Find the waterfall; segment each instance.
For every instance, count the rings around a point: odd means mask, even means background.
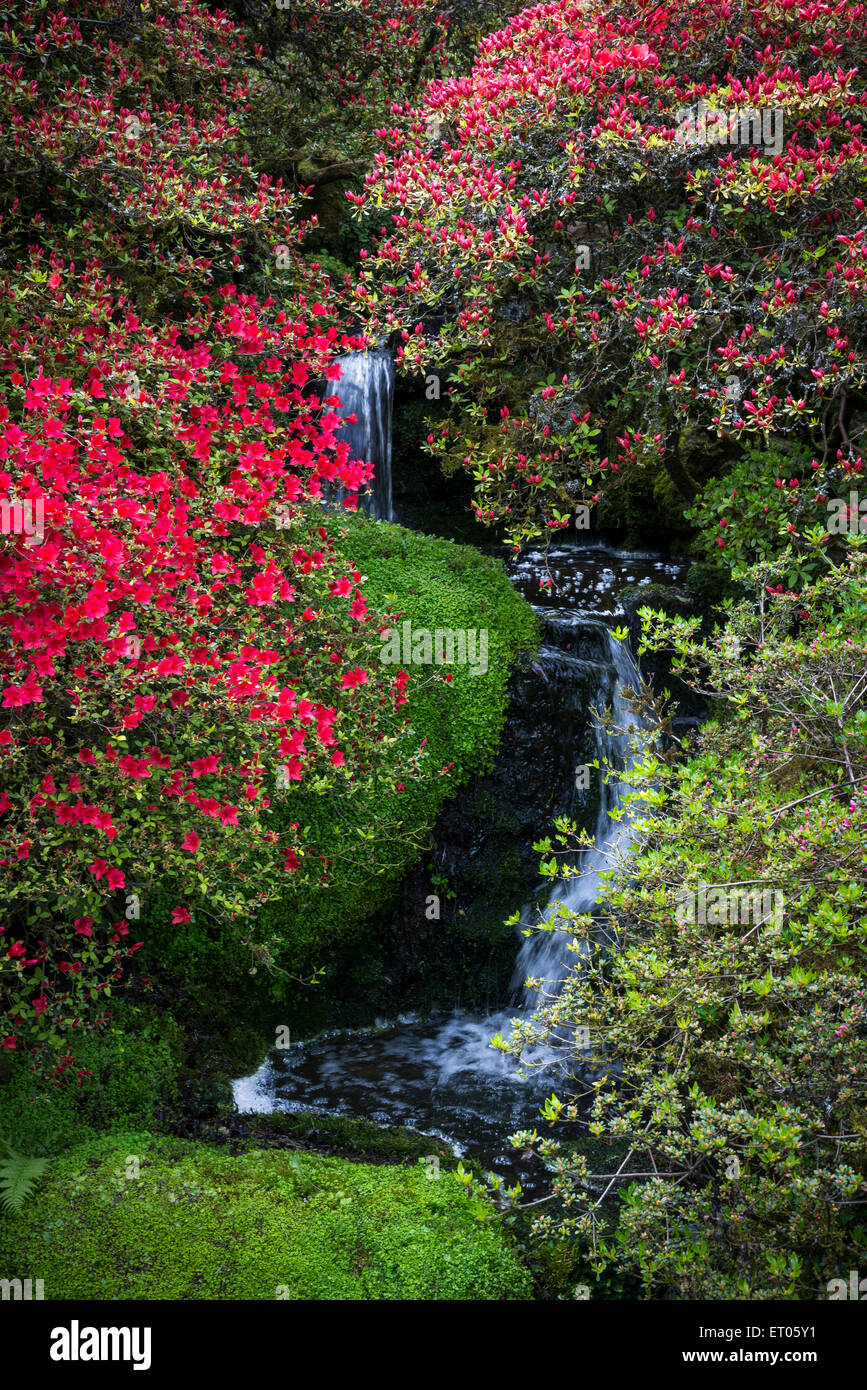
[[[630,738],[642,725],[626,702],[624,691],[639,684],[639,674],[628,643],[618,641],[606,627],[580,619],[570,635],[604,636],[606,661],[584,662],[550,648],[542,648],[550,672],[559,667],[568,681],[571,667],[595,667],[597,675],[597,706],[611,705],[611,729],[595,726],[594,739],[599,763],[600,797],[593,846],[581,851],[573,867],[579,871],[556,884],[545,907],[536,915],[536,925],[558,916],[560,906],[576,916],[591,913],[604,897],[603,873],[612,867],[632,836],[629,811],[623,807],[631,761]],[[528,1021],[544,1000],[557,996],[575,961],[567,921],[557,930],[535,930],[523,940],[516,961],[511,984],[512,1007],[484,1019],[458,1019],[440,1028],[439,1078],[451,1081],[463,1072],[514,1078],[514,1061],[489,1046],[493,1033],[508,1038],[514,1022]],[[539,1063],[549,1057],[549,1049],[535,1046],[524,1056]],[[539,981],[539,988],[528,988],[527,978]]]
[[[394,385],[394,368],[391,353],[383,348],[356,352],[336,358],[343,376],[333,387],[341,402],[340,416],[356,415],[356,423],[344,423],[339,434],[349,445],[351,458],[374,464],[372,495],[361,504],[374,518],[393,521],[391,462],[391,426]]]
[[[614,769],[621,774],[628,772],[630,731],[637,727],[638,721],[624,699],[624,689],[638,686],[639,675],[628,645],[606,631],[609,660],[616,674],[611,700],[612,730],[595,728],[595,738],[601,778],[603,768],[608,768],[608,779],[601,782],[599,806],[593,848],[582,852],[577,866],[581,872],[556,885],[543,916],[548,917],[561,905],[571,913],[581,915],[590,912],[597,903],[602,889],[601,874],[611,866],[617,852],[624,849],[631,833],[628,813],[614,820],[611,812],[623,810],[623,796],[628,784],[620,777],[611,776]],[[561,931],[540,932],[525,939],[518,956],[512,982],[513,998],[520,990],[519,1011],[532,1014],[543,996],[556,994],[569,967],[570,954],[566,948],[568,934]],[[526,988],[527,977],[542,981],[539,990]]]

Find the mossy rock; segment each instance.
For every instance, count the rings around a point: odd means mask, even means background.
[[[336,530],[335,542],[343,557],[364,574],[363,590],[371,605],[383,611],[397,611],[417,629],[487,630],[487,670],[455,665],[450,684],[430,680],[431,672],[413,665],[406,710],[418,748],[424,743],[424,780],[409,780],[400,799],[400,826],[390,839],[381,862],[340,875],[325,887],[312,887],[301,896],[289,891],[281,901],[267,904],[259,915],[259,929],[279,938],[281,966],[298,977],[309,973],[310,965],[329,967],[339,942],[355,935],[361,923],[394,899],[406,874],[431,846],[433,826],[442,807],[472,776],[490,771],[502,737],[509,701],[509,676],[521,656],[536,649],[540,631],[531,607],[512,585],[501,561],[450,541],[417,534],[398,526],[347,515]],[[312,795],[301,788],[274,818],[278,829],[281,816],[306,824],[310,843],[326,856],[345,836],[345,797]],[[354,821],[379,821],[383,804],[374,791],[353,805]]]
[[[484,1220],[493,1211],[486,1201],[469,1196],[455,1175],[444,1170],[432,1181],[423,1162],[412,1168],[360,1164],[341,1159],[269,1149],[233,1156],[201,1144],[131,1132],[79,1146],[53,1162],[44,1180],[19,1217],[0,1217],[0,1263],[6,1276],[43,1278],[46,1299],[293,1300],[525,1300],[532,1296],[532,1280],[502,1224]]]

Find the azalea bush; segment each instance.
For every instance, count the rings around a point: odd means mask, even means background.
[[[865,379],[865,5],[848,0],[834,6],[762,0],[743,10],[706,2],[596,5],[577,0],[557,0],[526,10],[481,42],[471,75],[434,82],[382,131],[382,147],[362,193],[351,195],[360,217],[374,207],[390,220],[357,283],[355,300],[366,324],[400,335],[400,360],[407,373],[446,371],[451,413],[429,436],[429,448],[447,470],[465,468],[476,481],[475,513],[484,523],[504,524],[513,540],[567,528],[577,505],[604,504],[622,489],[641,488],[671,525],[704,481],[748,445],[788,436],[820,460],[855,460]],[[741,113],[773,114],[779,150],[739,141]],[[732,144],[699,139],[700,104],[734,122]]]
[[[0,191],[3,242],[21,248],[35,241],[77,260],[95,254],[135,292],[139,313],[225,271],[244,271],[249,285],[275,265],[277,248],[312,230],[290,214],[301,189],[311,192],[366,170],[376,127],[393,101],[407,98],[462,50],[484,17],[461,2],[444,15],[428,0],[340,0],[219,8],[194,0],[129,5],[123,0],[83,0],[70,15],[42,0],[30,0],[1,17],[3,89],[0,118],[4,139],[3,187]],[[282,277],[291,281],[295,264],[285,256]]]
[[[361,589],[362,573],[334,547],[342,510],[354,510],[372,471],[339,441],[339,356],[367,342],[348,330],[326,274],[309,253],[311,190],[364,169],[377,121],[476,41],[478,17],[462,4],[443,16],[425,0],[356,0],[237,14],[191,0],[159,5],[90,0],[68,15],[37,0],[2,16],[0,251],[0,501],[5,511],[0,556],[4,643],[0,666],[0,858],[7,909],[0,946],[0,1043],[10,1051],[25,1043],[57,1077],[73,1065],[73,1032],[104,1019],[150,905],[168,900],[180,944],[190,923],[222,940],[228,923],[251,952],[250,970],[275,966],[282,914],[262,915],[262,905],[327,886],[351,862],[353,874],[376,874],[402,824],[401,793],[424,770],[423,740],[407,724],[405,672],[380,666],[378,630],[392,615],[372,611]],[[362,844],[321,844],[314,830],[329,796],[366,813]],[[346,143],[336,166],[331,137]]]
[[[341,330],[326,280],[297,253],[305,231],[296,192],[254,166],[268,127],[244,34],[224,14],[187,0],[164,7],[94,3],[71,18],[39,2],[3,19],[3,190],[0,196],[0,501],[4,509],[0,554],[3,648],[0,664],[0,863],[6,907],[0,957],[3,1048],[27,1043],[56,1075],[73,1065],[73,1031],[103,1019],[128,956],[139,947],[134,926],[154,885],[172,894],[178,932],[194,913],[234,923],[258,962],[271,963],[274,937],[255,933],[256,910],[292,882],[319,881],[330,869],[295,819],[272,815],[300,783],[313,794],[375,786],[383,799],[418,767],[400,715],[408,676],[376,667],[378,621],[359,588],[361,576],[334,551],[321,502],[340,491],[349,509],[371,473],[338,439],[336,354],[363,344]],[[279,243],[287,255],[279,300],[241,290],[236,282],[246,264],[264,273]]]
[[[268,827],[267,806],[305,778],[317,789],[370,774],[387,748],[394,780],[401,770],[393,739],[378,735],[379,715],[402,704],[407,675],[374,669],[378,638],[354,571],[346,573],[323,526],[299,507],[328,481],[355,492],[365,472],[334,439],[335,412],[313,405],[297,383],[327,366],[333,338],[227,290],[186,348],[176,332],[125,337],[123,371],[110,364],[111,394],[106,403],[88,393],[89,378],[10,375],[1,445],[5,494],[43,509],[44,537],[6,535],[0,581],[4,594],[3,749],[6,771],[2,826],[16,978],[25,991],[37,983],[31,1006],[53,1041],[62,994],[48,969],[54,931],[67,931],[54,967],[66,974],[83,966],[65,957],[76,934],[93,943],[94,923],[104,922],[118,947],[138,914],[127,900],[168,874],[178,885],[180,921],[187,896],[206,901],[208,910],[238,916],[278,892],[282,873],[303,873],[304,846],[295,824],[279,835]],[[133,360],[141,387],[130,396],[124,372]],[[144,421],[147,453],[134,447]],[[322,874],[318,858],[307,872]]]
[[[753,595],[730,603],[713,634],[699,635],[695,621],[643,610],[648,650],[670,649],[677,670],[715,704],[715,713],[687,754],[648,717],[626,798],[636,831],[632,849],[610,868],[606,906],[598,918],[553,919],[548,928],[573,935],[576,961],[558,995],[544,999],[535,1019],[518,1024],[507,1045],[513,1053],[543,1041],[567,1064],[544,1111],[554,1133],[518,1133],[512,1142],[537,1148],[553,1171],[553,1196],[534,1213],[536,1234],[576,1239],[598,1277],[611,1270],[640,1278],[649,1297],[668,1290],[679,1298],[825,1298],[827,1281],[857,1266],[864,1247],[867,1180],[863,1076],[867,1053],[864,977],[867,950],[867,558],[860,544],[797,596],[773,582],[789,557],[752,569]],[[708,912],[683,912],[684,897],[711,887],[725,896],[755,891],[772,895],[752,917],[724,911],[708,890]],[[575,837],[563,821],[554,840],[543,843],[551,876]],[[587,1135],[616,1147],[610,1166],[583,1145]],[[636,691],[635,708],[662,714],[660,698]],[[577,1027],[588,1030],[589,1048],[575,1050]]]
[[[845,526],[838,526],[834,518],[849,507],[853,490],[857,499],[862,473],[861,454],[849,461],[841,457],[825,462],[797,450],[749,448],[725,473],[710,480],[702,489],[687,516],[697,529],[693,546],[708,590],[729,582],[730,577],[758,561],[776,559],[784,549],[791,556],[785,581],[792,590],[816,578],[826,565],[818,539],[833,555],[844,543],[838,538],[861,528],[846,515]]]

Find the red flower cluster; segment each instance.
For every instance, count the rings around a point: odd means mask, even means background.
[[[325,525],[322,499],[340,493],[349,509],[371,471],[338,440],[338,354],[363,342],[341,332],[327,279],[299,258],[298,193],[254,171],[272,123],[263,108],[273,95],[250,57],[244,34],[227,16],[193,0],[156,7],[95,0],[84,17],[26,4],[4,22],[0,123],[11,195],[3,201],[4,279],[0,285],[0,777],[0,872],[9,945],[0,936],[0,1037],[55,1050],[66,1030],[82,1026],[132,950],[128,929],[158,884],[213,916],[255,922],[256,908],[284,890],[286,872],[322,878],[323,866],[278,813],[293,787],[381,776],[404,688],[374,673],[375,629],[355,572],[343,565]],[[414,70],[413,2],[381,49]],[[290,252],[290,274],[269,294],[240,293],[233,281],[244,268],[258,287],[274,276],[276,245]],[[158,98],[143,80],[144,69],[161,72]],[[178,927],[192,919],[188,906],[172,913]],[[327,22],[327,0],[310,21]]]
[[[863,194],[867,161],[863,3],[760,0],[744,9],[701,0],[680,7],[639,0],[629,6],[592,8],[579,0],[555,0],[525,9],[480,43],[471,74],[429,84],[421,101],[395,110],[363,193],[348,195],[361,214],[375,200],[391,217],[355,288],[360,313],[376,333],[401,331],[406,370],[425,372],[443,362],[457,363],[448,387],[451,415],[427,441],[433,454],[473,474],[479,520],[505,523],[515,541],[568,526],[576,500],[592,506],[628,473],[649,464],[656,475],[673,459],[672,486],[692,463],[676,456],[699,431],[739,439],[779,433],[823,441],[854,409],[867,364],[867,247]]]

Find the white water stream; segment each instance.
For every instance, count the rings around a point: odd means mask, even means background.
[[[391,423],[394,386],[394,367],[391,353],[385,349],[374,349],[364,352],[355,352],[335,359],[343,374],[333,388],[341,402],[340,414],[344,418],[355,414],[356,421],[342,425],[341,436],[350,445],[350,457],[373,464],[374,474],[370,499],[361,503],[374,518],[393,521],[391,457]]]

